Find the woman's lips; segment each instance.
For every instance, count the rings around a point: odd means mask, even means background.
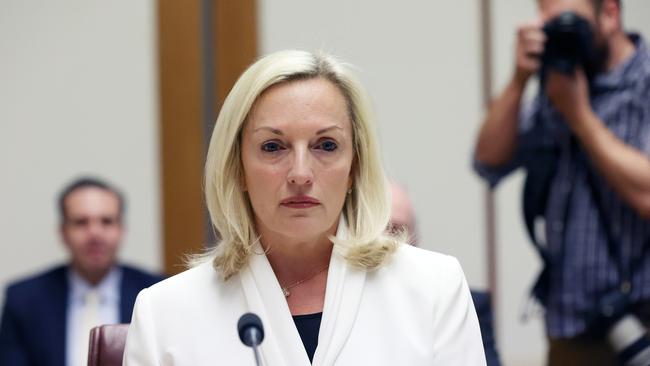
[[[295,196],[286,198],[281,201],[280,204],[285,207],[297,209],[304,209],[314,207],[320,205],[320,201],[312,197],[308,196]]]

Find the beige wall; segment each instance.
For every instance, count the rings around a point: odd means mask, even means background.
[[[6,285],[7,281],[60,261],[66,257],[58,238],[55,199],[61,187],[73,177],[84,173],[101,175],[122,188],[128,197],[127,234],[121,258],[151,269],[160,269],[160,248],[156,84],[155,14],[153,1],[131,1],[67,0],[63,1],[1,0],[0,5],[0,199],[0,285]]]

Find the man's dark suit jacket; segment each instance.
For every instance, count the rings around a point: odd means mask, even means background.
[[[498,353],[496,347],[493,325],[493,319],[490,296],[488,293],[472,290],[471,293],[475,308],[478,316],[485,353],[486,356],[487,366],[499,366],[501,365]]]
[[[65,361],[68,290],[67,266],[60,266],[35,276],[15,283],[7,288],[4,308],[0,325],[0,366],[64,366]],[[120,322],[125,323],[130,322],[135,299],[139,291],[163,279],[130,267],[122,266],[122,277],[120,287]]]

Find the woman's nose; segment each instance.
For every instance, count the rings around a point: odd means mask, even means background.
[[[313,172],[311,164],[311,159],[308,153],[308,149],[304,148],[294,149],[294,155],[292,165],[287,177],[288,182],[292,184],[298,185],[302,185],[311,184],[313,181]]]

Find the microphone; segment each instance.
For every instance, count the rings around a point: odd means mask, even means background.
[[[264,330],[260,317],[253,313],[245,313],[239,318],[237,327],[240,340],[247,346],[253,348],[256,364],[257,366],[261,365],[258,347],[264,339]]]

